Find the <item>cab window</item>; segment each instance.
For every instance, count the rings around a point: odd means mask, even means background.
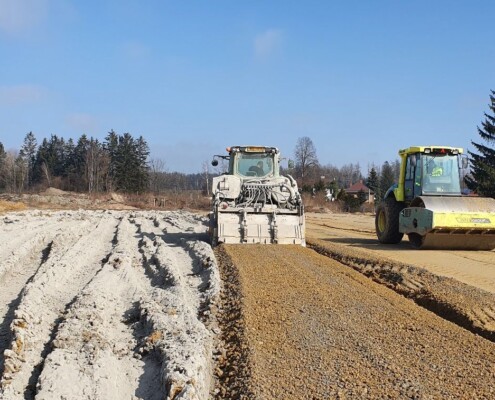
[[[252,154],[240,153],[237,158],[237,171],[239,175],[246,177],[264,177],[273,174],[273,161],[271,155],[267,154]]]

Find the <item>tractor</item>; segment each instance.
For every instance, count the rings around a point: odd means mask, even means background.
[[[296,244],[305,246],[305,225],[304,208],[296,181],[290,175],[280,176],[280,153],[278,148],[261,146],[232,146],[227,148],[227,155],[215,155],[212,162],[212,166],[217,166],[219,158],[228,161],[228,172],[213,178],[212,199],[212,210],[209,216],[209,233],[212,245],[220,243],[237,243],[250,244],[254,243],[269,244]]]

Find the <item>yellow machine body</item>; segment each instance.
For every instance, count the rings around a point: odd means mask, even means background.
[[[495,199],[474,196],[465,196],[461,194],[461,165],[463,149],[449,146],[413,146],[399,151],[401,166],[399,182],[391,187],[384,196],[384,201],[378,206],[375,226],[379,240],[383,243],[399,243],[405,233],[410,241],[414,247],[424,249],[449,249],[490,250],[495,249]],[[434,168],[439,168],[439,174],[434,173]]]
[[[488,250],[495,248],[495,200],[490,198],[470,197],[425,197],[421,197],[424,207],[409,207],[402,210],[399,217],[399,231],[408,235],[415,247],[426,249],[453,249],[465,249]]]

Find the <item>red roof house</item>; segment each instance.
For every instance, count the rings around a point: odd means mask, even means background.
[[[345,190],[347,194],[357,196],[360,191],[362,191],[366,194],[368,203],[373,203],[374,201],[374,192],[364,184],[362,180],[360,180],[360,181],[352,185],[347,189],[345,189]]]

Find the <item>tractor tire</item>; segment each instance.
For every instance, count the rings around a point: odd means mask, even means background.
[[[398,202],[392,197],[389,197],[382,201],[379,205],[376,212],[375,223],[376,234],[380,243],[387,244],[398,244],[402,239],[404,234],[399,231],[399,214],[404,207],[404,203]]]

